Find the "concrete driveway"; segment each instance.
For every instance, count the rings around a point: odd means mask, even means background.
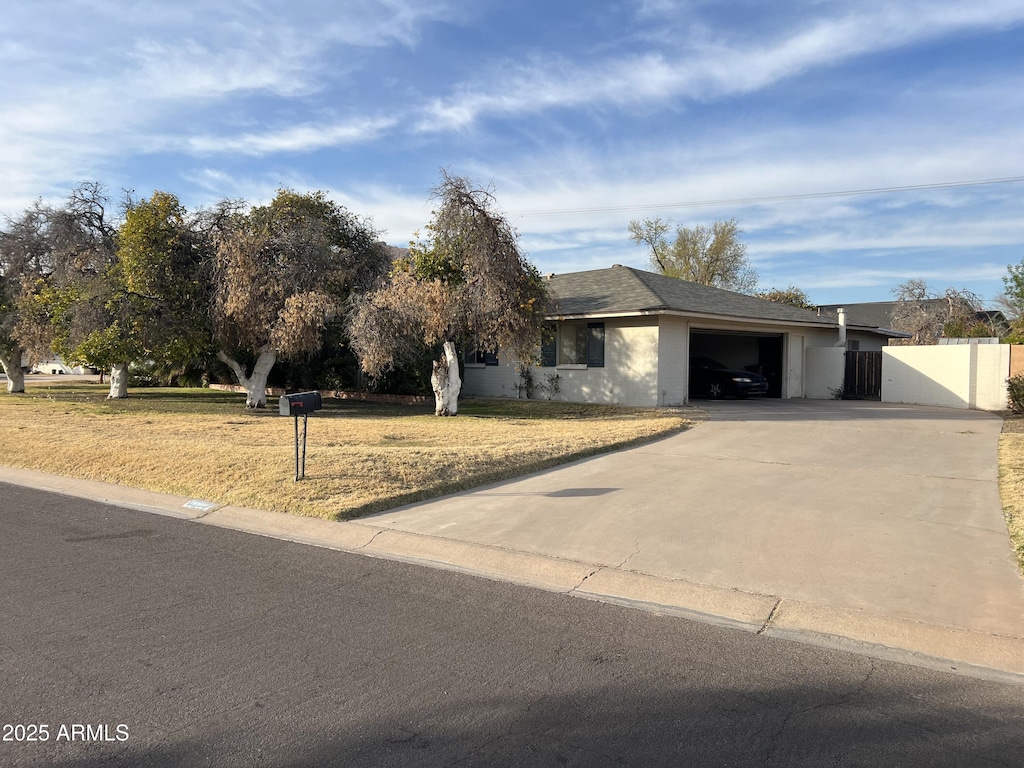
[[[602,456],[531,476],[365,518],[365,525],[405,531],[801,601],[831,609],[862,611],[939,626],[1024,638],[1024,585],[1013,560],[999,501],[996,462],[1001,419],[979,412],[850,401],[754,400],[705,403],[710,419],[690,431],[639,448]]]

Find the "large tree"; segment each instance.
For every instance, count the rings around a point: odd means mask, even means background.
[[[129,364],[140,361],[181,365],[209,346],[208,297],[212,248],[198,225],[199,218],[190,216],[174,195],[157,191],[148,200],[125,200],[123,221],[116,227],[106,212],[108,202],[99,185],[85,185],[74,192],[65,206],[48,211],[51,270],[22,304],[37,310],[22,312],[22,330],[41,337],[48,334],[51,347],[70,363],[79,363],[110,370],[110,399],[127,397]]]
[[[14,337],[13,332],[17,320],[16,305],[17,295],[15,286],[11,285],[12,281],[0,267],[0,365],[7,378],[7,393],[23,393],[25,386],[22,365],[24,350]]]
[[[231,217],[223,225],[216,256],[212,318],[218,358],[230,368],[246,391],[246,407],[264,407],[267,378],[277,360],[312,354],[322,347],[324,330],[331,321],[339,321],[351,293],[366,290],[387,270],[390,257],[371,225],[326,198],[323,192],[304,194],[282,189],[271,203]]]
[[[22,289],[17,301],[18,317],[14,327],[14,336],[22,347],[38,357],[43,349],[58,352],[69,364],[86,363],[104,367],[121,364],[126,358],[118,351],[125,338],[121,331],[112,271],[117,260],[117,227],[108,213],[109,201],[101,184],[89,182],[74,189],[63,205],[54,207],[38,205],[30,214],[38,219],[32,226],[21,230],[27,241],[31,239],[38,254],[32,280],[22,280]],[[111,396],[119,396],[112,387]]]
[[[396,262],[386,283],[361,299],[348,327],[352,343],[365,373],[376,377],[413,358],[426,347],[439,349],[431,377],[435,395],[435,413],[440,416],[456,416],[460,386],[457,345],[467,345],[478,350],[496,350],[517,362],[529,361],[537,352],[549,299],[542,277],[520,250],[517,233],[497,210],[494,195],[469,181],[443,172],[442,182],[432,192],[436,207],[425,241],[413,244],[408,258]]]
[[[123,365],[112,365],[112,397],[117,371],[128,369],[124,361],[151,361],[165,366],[182,367],[194,360],[203,358],[211,347],[209,316],[214,247],[206,223],[207,211],[192,216],[173,194],[157,191],[149,199],[129,202],[118,236],[117,259],[110,272],[113,325],[94,337],[95,354],[121,356]],[[117,340],[112,339],[111,328],[117,331]]]
[[[39,202],[31,206],[18,218],[8,220],[6,228],[0,232],[0,363],[7,377],[7,392],[23,394],[25,385],[22,361],[26,357],[34,363],[49,350],[49,334],[43,334],[44,338],[33,343],[31,338],[24,335],[27,325],[24,318],[25,299],[51,271],[51,243],[48,234],[48,209]]]
[[[801,289],[795,286],[791,285],[785,289],[773,288],[757,291],[754,296],[770,301],[800,308],[813,308],[808,295]]]
[[[981,300],[977,295],[965,289],[949,288],[941,294],[931,291],[924,280],[911,279],[892,289],[896,300],[891,316],[892,329],[911,334],[909,339],[893,340],[892,344],[913,345],[925,345],[934,344],[942,337],[968,337],[997,335],[981,314]]]
[[[746,256],[746,246],[740,240],[741,231],[735,219],[717,220],[710,225],[698,225],[692,228],[676,227],[674,241],[670,242],[667,237],[671,224],[659,218],[630,221],[629,226],[630,239],[649,248],[652,267],[662,274],[700,284],[750,294],[757,290],[758,275]]]

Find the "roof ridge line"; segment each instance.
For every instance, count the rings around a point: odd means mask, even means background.
[[[655,273],[647,273],[646,270],[639,270],[630,266],[614,266],[609,269],[625,269],[629,271],[633,279],[640,284],[644,291],[651,295],[659,304],[655,306],[665,307],[669,306],[669,302],[643,279],[636,273],[642,271],[648,274],[657,274]]]

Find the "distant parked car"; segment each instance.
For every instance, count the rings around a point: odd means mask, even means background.
[[[690,363],[690,397],[705,397],[715,399],[728,396],[744,399],[752,395],[765,395],[768,391],[768,381],[763,375],[739,369],[731,369],[708,357],[692,357]]]

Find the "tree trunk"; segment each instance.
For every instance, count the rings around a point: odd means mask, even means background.
[[[433,362],[433,369],[431,381],[435,397],[435,414],[439,416],[457,416],[459,394],[461,390],[461,382],[454,342],[446,341],[443,346],[443,354],[441,360]]]
[[[107,399],[123,399],[127,397],[128,377],[128,363],[119,363],[111,366],[110,375],[110,384],[109,393]]]
[[[246,391],[246,408],[263,408],[266,404],[266,389],[267,381],[270,372],[276,362],[276,351],[264,347],[260,351],[251,375],[247,375],[245,369],[235,360],[222,351],[217,351],[217,357],[232,369],[240,386],[244,387]]]
[[[16,347],[11,351],[10,356],[0,355],[0,363],[7,377],[7,393],[25,393],[24,372],[21,367],[22,355],[23,353],[21,347]]]

